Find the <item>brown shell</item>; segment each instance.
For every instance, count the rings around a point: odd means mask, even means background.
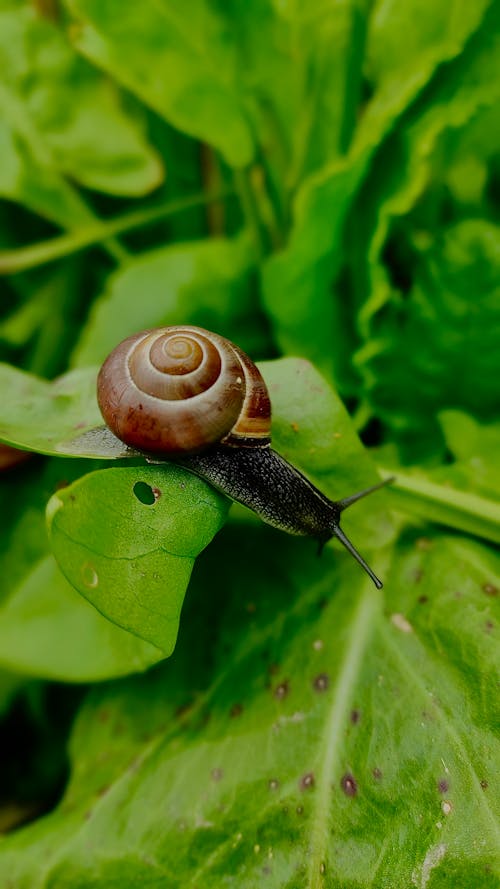
[[[241,350],[223,337],[198,327],[176,326],[145,331],[127,338],[116,347],[103,364],[98,376],[97,393],[99,407],[107,425],[116,436],[130,446],[150,452],[168,454],[197,453],[219,442],[227,446],[266,447],[270,441],[271,408],[266,386],[257,368]]]

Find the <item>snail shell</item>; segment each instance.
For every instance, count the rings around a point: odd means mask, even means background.
[[[97,391],[98,403],[105,422],[115,435],[127,444],[141,450],[172,455],[198,453],[217,443],[240,447],[267,447],[270,442],[271,407],[267,388],[256,366],[239,348],[223,337],[198,327],[174,326],[145,331],[129,337],[119,344],[107,358],[99,373]]]

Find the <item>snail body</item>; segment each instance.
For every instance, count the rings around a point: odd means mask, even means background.
[[[380,589],[382,584],[339,527],[341,512],[357,500],[385,485],[386,481],[339,501],[331,501],[300,472],[270,447],[271,407],[267,389],[258,368],[238,347],[222,337],[198,327],[178,326],[146,331],[127,338],[108,356],[99,373],[97,390],[98,402],[106,424],[117,437],[128,445],[147,454],[171,459],[202,478],[232,499],[249,507],[266,522],[291,534],[314,537],[322,547],[334,535],[349,550]]]

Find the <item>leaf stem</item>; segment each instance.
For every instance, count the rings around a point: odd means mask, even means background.
[[[236,188],[239,196],[246,223],[253,237],[260,259],[263,259],[267,251],[266,241],[255,195],[250,178],[250,173],[249,168],[235,170],[234,176]]]
[[[214,201],[218,201],[229,194],[230,190],[222,191],[215,193],[202,192],[188,197],[172,200],[153,206],[146,207],[126,213],[109,220],[99,220],[76,231],[67,233],[26,247],[0,252],[0,274],[11,274],[26,270],[67,256],[116,236],[153,223],[158,220],[194,207]],[[119,254],[115,256],[118,260],[122,258]],[[124,250],[124,258],[129,254]]]
[[[401,505],[402,510],[418,516],[488,540],[500,544],[500,506],[492,501],[480,496],[462,491],[415,476],[396,471],[395,480],[388,490],[392,498]],[[395,472],[379,468],[382,477],[386,478]]]

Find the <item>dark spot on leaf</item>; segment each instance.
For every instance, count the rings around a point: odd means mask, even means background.
[[[485,623],[485,627],[487,633],[491,632],[494,628],[494,624],[493,621],[489,620],[488,619]]]
[[[97,794],[100,798],[104,796],[108,793],[110,789],[110,785],[103,785],[102,787],[98,789]]]
[[[285,680],[274,688],[274,697],[281,700],[288,696],[289,692],[289,680]]]
[[[457,590],[457,591],[454,592],[454,598],[456,599],[460,599],[463,597],[463,593],[462,592]]]
[[[152,487],[152,491],[156,502],[162,495],[162,491],[157,487]]]
[[[192,706],[192,702],[186,702],[176,708],[175,715],[176,718],[180,718],[184,716],[190,710]]]
[[[230,717],[233,718],[239,717],[243,711],[243,706],[239,703],[235,703],[231,708],[230,713]]]
[[[135,496],[142,504],[150,506],[156,502],[156,498],[151,486],[144,482],[139,481],[134,484],[133,491]]]
[[[269,780],[268,785],[269,789],[273,791],[275,791],[280,788],[279,787],[279,781],[275,778],[273,778]]]
[[[498,594],[498,588],[494,585],[490,583],[486,583],[484,584],[483,584],[482,588],[486,595],[493,596],[491,597],[496,597]]]
[[[314,679],[313,684],[314,689],[319,692],[323,692],[327,690],[329,686],[329,676],[325,673],[321,673]]]
[[[346,773],[342,778],[340,784],[341,788],[346,795],[350,797],[356,796],[358,789],[357,782],[352,774]]]
[[[266,864],[266,865],[263,866],[262,871],[263,875],[265,875],[266,876],[271,874],[272,873],[272,869],[271,866]]]
[[[420,595],[417,600],[419,604],[424,604],[428,602],[428,596],[424,595]]]
[[[300,805],[296,807],[296,812],[298,815],[302,815],[304,810],[303,808],[304,807]]]
[[[359,710],[355,709],[354,708],[351,712],[350,716],[350,720],[352,724],[358,724],[361,718],[361,714]]]
[[[440,793],[446,793],[449,789],[449,782],[445,779],[440,779],[438,783],[438,789]]]
[[[275,663],[273,663],[269,665],[268,670],[269,675],[275,675],[278,673],[279,669],[279,665]]]
[[[212,769],[211,776],[213,781],[218,782],[223,778],[223,769],[219,767]]]
[[[182,490],[184,490],[186,486],[184,482],[182,482],[179,484],[179,488]]]
[[[314,786],[315,782],[314,773],[310,772],[302,776],[299,783],[300,790],[306,790],[310,789]]]
[[[372,772],[373,776],[375,780],[381,780],[382,778],[382,773],[380,769],[381,768],[375,767]]]
[[[422,538],[417,539],[416,544],[418,550],[424,551],[428,551],[433,545],[431,539],[424,537],[420,537]]]
[[[488,782],[484,779],[480,781],[480,785],[483,790],[486,790],[488,787]]]

